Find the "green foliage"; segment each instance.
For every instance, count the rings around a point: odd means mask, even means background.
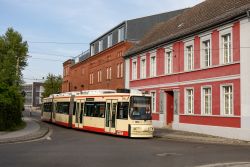
[[[22,124],[22,118],[21,120],[23,105],[23,98],[19,92],[20,92],[16,86],[12,86],[10,87],[3,84],[0,84],[0,131],[5,130],[10,130]]]
[[[62,77],[60,75],[58,76],[52,74],[48,74],[48,75],[45,82],[44,83],[44,91],[42,95],[43,97],[47,97],[52,94],[59,93],[61,92],[62,81]]]
[[[20,85],[22,78],[22,74],[21,72],[27,64],[27,57],[28,47],[27,42],[23,42],[21,34],[11,28],[9,28],[6,33],[2,36],[0,36],[0,130],[14,129],[22,124],[22,120],[21,118],[24,100],[20,92]]]

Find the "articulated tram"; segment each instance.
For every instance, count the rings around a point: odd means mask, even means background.
[[[150,95],[141,92],[137,90],[87,90],[89,91],[71,92],[51,95],[47,98],[43,98],[43,104],[41,116],[41,120],[72,128],[109,134],[133,137],[146,137],[148,138],[153,137],[153,132],[151,112],[151,99]]]

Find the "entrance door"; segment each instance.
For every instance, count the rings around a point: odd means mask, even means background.
[[[76,101],[76,105],[75,120],[75,127],[78,128],[82,128],[83,126],[83,120],[84,104],[84,100],[78,100]]]
[[[166,119],[167,125],[171,126],[173,121],[174,109],[174,102],[173,98],[174,100],[174,95],[173,91],[167,91],[166,94],[166,98],[167,96],[166,101],[166,107],[167,111],[166,114],[167,112],[166,117],[167,117]]]
[[[117,100],[107,100],[106,103],[105,121],[105,132],[114,133],[116,132],[116,122],[117,106]]]

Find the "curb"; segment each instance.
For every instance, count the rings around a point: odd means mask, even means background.
[[[215,136],[198,136],[201,134],[197,134],[197,136],[192,135],[192,136],[185,135],[167,134],[166,133],[164,134],[155,133],[154,136],[156,138],[160,140],[168,140],[181,142],[182,141],[193,143],[197,143],[214,144],[227,145],[244,146],[250,146],[250,142],[246,141],[239,140],[233,139],[224,138]]]
[[[49,134],[50,134],[51,130],[49,126],[46,126],[44,123],[34,119],[33,120],[39,124],[40,128],[39,130],[31,134],[29,134],[27,135],[14,138],[9,138],[1,140],[0,141],[0,145],[3,144],[9,144],[25,142],[36,141],[40,139],[42,139]]]

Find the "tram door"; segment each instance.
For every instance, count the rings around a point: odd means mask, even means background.
[[[78,128],[83,128],[83,120],[84,104],[84,100],[77,100],[76,103],[75,118],[75,127]]]
[[[105,132],[115,133],[116,131],[116,122],[117,106],[117,100],[107,100],[106,103],[105,121]]]
[[[56,122],[56,102],[53,102],[52,105],[52,122]]]

